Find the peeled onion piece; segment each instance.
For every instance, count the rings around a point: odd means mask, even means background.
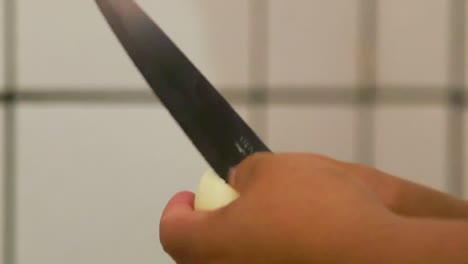
[[[218,209],[223,207],[227,205],[239,197],[239,193],[235,190],[221,178],[212,170],[206,171],[201,178],[195,197],[194,208],[199,211],[201,210],[205,211],[209,211]]]

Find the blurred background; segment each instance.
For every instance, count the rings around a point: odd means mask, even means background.
[[[371,165],[390,173],[462,197],[468,197],[467,164],[465,131],[468,121],[465,111],[465,100],[468,52],[466,43],[467,5],[463,0],[229,0],[139,0],[139,2],[275,151],[320,153],[338,159]],[[158,220],[165,203],[177,190],[195,190],[200,177],[208,166],[155,97],[125,54],[92,1],[32,0],[0,0],[0,94],[1,102],[0,129],[1,223],[0,264],[172,263],[159,246]]]

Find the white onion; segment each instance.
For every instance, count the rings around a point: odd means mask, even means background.
[[[212,170],[209,170],[202,175],[196,194],[194,206],[197,211],[203,210],[204,211],[209,211],[218,209],[223,207],[227,205],[239,197],[239,193],[235,190],[221,178]]]

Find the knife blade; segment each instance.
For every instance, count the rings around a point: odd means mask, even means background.
[[[194,65],[159,26],[147,15],[134,0],[95,0],[102,14],[124,49],[153,91],[194,145],[217,174],[227,182],[229,170],[250,155],[257,152],[270,152],[270,150],[199,70]]]

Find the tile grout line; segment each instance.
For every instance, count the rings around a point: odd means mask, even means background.
[[[154,94],[145,87],[136,86],[134,87],[117,87],[95,85],[97,86],[51,86],[53,88],[41,86],[26,86],[28,87],[15,86],[18,90],[17,94],[55,95],[58,94],[86,94],[93,95],[97,94],[102,95],[129,94],[127,95],[142,95],[154,97]],[[309,85],[270,85],[273,91],[284,89],[288,89],[292,92],[307,90],[312,88],[321,90],[326,89],[333,88],[337,90],[346,91],[352,90],[356,86],[339,85],[319,85],[311,84]],[[403,91],[419,91],[426,88],[435,91],[439,91],[448,86],[444,85],[436,85],[432,86],[426,85],[380,85],[379,88],[384,90]],[[233,93],[238,92],[247,86],[241,85],[231,85],[217,88],[222,92],[226,92]],[[266,88],[264,84],[259,84],[257,85],[250,85],[249,87],[256,89],[261,89]],[[0,91],[0,94],[7,94]],[[256,74],[249,73],[249,75],[254,75]]]
[[[16,264],[16,177],[15,173],[16,171],[16,133],[15,128],[16,124],[15,115],[15,88],[17,80],[16,71],[16,29],[16,7],[15,0],[4,0],[5,21],[4,19],[5,62],[5,82],[7,94],[5,104],[5,130],[4,141],[5,169],[5,206],[4,210],[5,214],[4,235],[4,264]]]
[[[378,28],[377,21],[377,4],[375,0],[361,0],[357,19],[359,34],[358,42],[359,46],[358,56],[357,60],[358,66],[359,86],[357,90],[360,109],[358,110],[357,138],[358,149],[356,154],[358,161],[367,165],[375,166],[375,143],[376,139],[375,130],[375,117],[376,73],[377,51],[377,32]]]
[[[15,128],[16,124],[15,115],[15,109],[14,102],[5,102],[5,117],[4,121],[5,127],[4,143],[5,167],[5,181],[4,188],[5,206],[4,210],[5,214],[4,233],[4,264],[15,264],[16,255],[15,257],[16,249],[16,183],[15,172],[16,168],[15,163],[16,145]]]
[[[1,237],[0,240],[0,244],[2,247],[0,250],[1,255],[0,258],[0,264],[6,264],[7,262],[6,251],[7,253],[8,248],[6,244],[7,238],[7,231],[6,216],[8,212],[7,207],[7,202],[8,198],[7,193],[6,175],[8,174],[8,169],[6,168],[7,160],[6,156],[7,150],[7,133],[6,124],[4,122],[2,126],[3,133],[1,150],[3,166],[1,174],[2,188],[1,192],[2,196],[0,200],[2,213],[0,215],[1,219],[0,220],[1,224],[2,232],[0,232]],[[7,32],[8,18],[7,13],[7,5],[6,0],[2,2],[3,19],[3,23],[2,27],[3,33],[3,51],[3,59],[2,63],[3,69],[3,73],[4,79],[8,74],[8,56],[7,58],[8,51],[6,43],[5,43],[8,35]],[[3,118],[3,122],[7,119],[7,107],[2,101]],[[4,82],[1,88],[6,89]],[[3,101],[3,95],[1,100]]]
[[[465,142],[464,137],[464,120],[463,116],[464,104],[465,62],[465,56],[467,51],[465,47],[465,20],[466,16],[465,11],[466,0],[458,1],[450,1],[449,11],[449,24],[450,28],[449,33],[450,35],[448,39],[449,43],[448,47],[449,63],[449,83],[450,90],[449,105],[449,113],[447,125],[448,132],[447,143],[447,178],[446,182],[448,190],[451,194],[461,197],[463,196],[464,161],[464,147]]]
[[[350,92],[351,88],[341,87],[338,89],[328,89],[328,87],[310,86],[302,87],[289,87],[290,89],[285,88],[268,91],[268,101],[271,103],[293,103],[298,101],[314,103],[320,101],[327,103],[367,103],[372,102],[385,105],[414,103],[412,104],[424,104],[445,103],[453,92],[446,89],[443,92],[438,89],[426,89],[426,93],[422,94],[416,89],[411,89],[407,87],[390,89],[390,87],[380,88],[385,90],[378,93],[375,98],[365,94],[369,89],[363,92],[359,90]],[[158,99],[148,92],[120,91],[107,92],[101,91],[81,91],[77,90],[69,91],[57,91],[27,91],[0,93],[0,102],[9,102],[13,101],[17,102],[38,103],[146,103],[159,104]],[[236,89],[221,90],[222,95],[231,102],[238,104],[245,104],[252,101],[252,94]],[[261,99],[257,101],[260,105],[266,102]],[[458,103],[466,105],[466,101]],[[255,90],[255,85],[249,88]]]
[[[269,60],[268,56],[269,48],[269,40],[268,36],[269,32],[269,0],[249,0],[249,17],[250,21],[249,30],[249,81],[250,83],[248,101],[250,116],[251,121],[256,131],[260,137],[267,141],[268,136],[267,121],[267,107],[266,102],[268,95],[268,90],[267,86],[268,78],[268,66]]]

